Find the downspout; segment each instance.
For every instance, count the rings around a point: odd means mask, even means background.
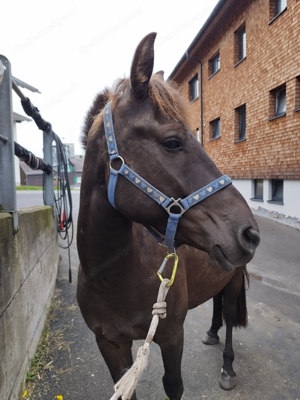
[[[202,91],[203,83],[202,63],[200,62],[199,61],[200,79],[200,93],[199,97],[200,105],[200,126],[201,144],[203,148],[204,146],[204,132],[203,113],[203,89]]]

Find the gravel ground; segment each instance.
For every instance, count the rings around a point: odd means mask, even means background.
[[[291,217],[281,213],[273,211],[269,211],[261,207],[258,207],[258,209],[251,209],[254,214],[269,218],[279,223],[281,223],[289,226],[295,229],[300,230],[300,219],[293,217]]]

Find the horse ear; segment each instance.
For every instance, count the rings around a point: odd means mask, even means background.
[[[156,33],[151,33],[145,37],[141,41],[138,46],[135,52],[131,67],[131,72],[130,77],[132,90],[134,95],[137,99],[141,99],[147,97],[147,91],[149,82],[152,74],[154,61],[154,42],[156,37]]]
[[[161,70],[157,72],[154,74],[158,76],[163,80],[164,80],[164,71]]]

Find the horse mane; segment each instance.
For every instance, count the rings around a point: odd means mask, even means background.
[[[188,126],[188,116],[186,104],[183,98],[179,93],[175,82],[169,81],[165,82],[160,73],[152,75],[148,89],[148,95],[157,110],[159,110],[165,118],[180,121]],[[130,81],[127,77],[119,80],[111,89],[106,88],[100,93],[96,97],[85,119],[85,124],[82,131],[81,140],[82,145],[86,148],[88,140],[94,137],[96,133],[97,133],[102,122],[102,114],[101,112],[107,102],[111,100],[112,102],[112,110],[116,101],[130,85]]]
[[[89,132],[94,122],[95,117],[99,114],[100,114],[106,103],[108,102],[109,98],[110,90],[106,87],[102,92],[98,94],[94,100],[94,101],[85,118],[85,122],[84,126],[82,130],[81,138],[81,142],[84,148],[86,148],[89,134]]]

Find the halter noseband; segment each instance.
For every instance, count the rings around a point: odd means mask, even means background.
[[[168,197],[157,189],[126,165],[124,160],[119,154],[116,141],[113,124],[111,108],[111,101],[104,106],[103,115],[103,119],[108,152],[110,159],[110,173],[108,187],[108,198],[111,205],[115,208],[115,193],[118,175],[122,175],[139,189],[165,209],[169,216],[164,239],[168,248],[172,250],[176,247],[174,243],[175,236],[180,218],[189,208],[197,204],[232,183],[231,179],[226,175],[221,176],[209,184],[199,189],[183,199],[180,198],[176,199]],[[118,160],[122,163],[118,171],[112,167],[113,160]],[[154,228],[149,227],[152,232]]]

